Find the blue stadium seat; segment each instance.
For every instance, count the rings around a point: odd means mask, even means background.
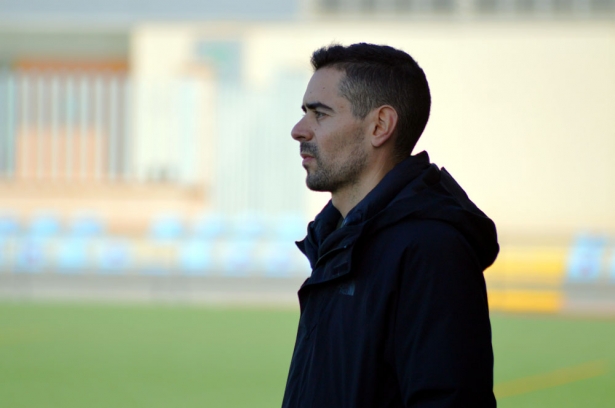
[[[139,273],[147,275],[166,275],[170,273],[175,264],[177,256],[178,244],[185,236],[185,230],[184,225],[181,219],[178,215],[170,214],[159,216],[153,219],[150,225],[149,234],[149,240],[141,243],[139,253],[138,265]]]
[[[192,230],[192,237],[196,239],[209,240],[219,238],[223,236],[227,233],[227,225],[225,217],[220,214],[208,214],[200,217],[194,222]]]
[[[86,240],[79,238],[67,238],[59,241],[56,251],[57,267],[58,272],[63,273],[84,273],[89,266],[88,245]]]
[[[226,245],[222,253],[222,257],[221,261],[224,275],[231,276],[247,276],[256,271],[259,267],[256,253],[257,245],[257,240],[253,239],[238,239],[226,243]]]
[[[58,217],[52,214],[46,214],[42,215],[38,215],[33,217],[30,221],[27,232],[29,236],[41,238],[46,237],[50,237],[59,234],[61,229],[61,225],[60,221]]]
[[[184,234],[184,226],[179,216],[171,215],[156,217],[150,224],[149,233],[150,238],[157,241],[170,241],[180,239]]]
[[[84,238],[95,237],[102,235],[105,231],[105,227],[104,223],[102,219],[95,215],[83,215],[79,216],[72,220],[69,226],[69,234],[75,237],[80,237]]]
[[[12,215],[6,214],[0,214],[0,238],[10,236],[16,235],[20,231],[18,219]]]
[[[568,259],[567,268],[567,277],[569,282],[582,283],[594,282],[598,280],[601,274],[606,246],[606,238],[587,234],[582,234],[576,238],[571,248]]]
[[[214,261],[210,242],[202,240],[191,240],[181,244],[178,260],[181,271],[187,275],[205,275],[211,272],[214,265]]]
[[[112,274],[121,274],[126,272],[133,267],[133,258],[132,249],[128,241],[121,239],[109,238],[101,241],[96,256],[96,264],[97,268],[101,273]]]
[[[39,273],[48,268],[54,263],[51,254],[51,240],[46,238],[34,237],[28,237],[24,239],[20,239],[16,244],[15,265],[15,272],[35,273]]]

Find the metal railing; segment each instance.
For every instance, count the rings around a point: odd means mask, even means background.
[[[4,126],[0,126],[0,175],[8,179],[39,180],[96,180],[130,177],[131,122],[130,117],[131,93],[130,81],[123,74],[84,74],[23,72],[19,73],[3,72],[0,76],[0,121]]]

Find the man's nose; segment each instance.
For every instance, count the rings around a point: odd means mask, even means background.
[[[305,122],[305,116],[294,125],[291,131],[291,135],[294,140],[300,141],[309,140],[312,138],[312,134]]]

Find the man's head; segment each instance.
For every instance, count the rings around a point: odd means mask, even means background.
[[[395,153],[399,161],[409,156],[425,128],[430,114],[431,98],[428,83],[423,71],[412,57],[403,51],[387,46],[359,43],[347,47],[336,45],[320,48],[313,53],[311,62],[315,71],[328,67],[341,71],[345,74],[339,85],[340,94],[350,101],[355,117],[363,119],[372,110],[385,104],[394,108],[398,116],[398,120],[395,133]]]
[[[430,102],[429,88],[422,70],[410,56],[403,52],[390,47],[365,44],[357,44],[347,47],[335,45],[319,49],[312,55],[312,64],[315,71],[305,93],[302,108],[306,114],[295,126],[290,134],[301,143],[301,151],[307,173],[307,186],[314,190],[336,192],[353,185],[358,185],[366,178],[372,177],[374,168],[392,165],[408,157],[426,125],[429,114]]]

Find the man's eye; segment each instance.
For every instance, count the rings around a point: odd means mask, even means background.
[[[317,119],[324,117],[326,115],[323,113],[318,111],[314,111],[314,114]]]

